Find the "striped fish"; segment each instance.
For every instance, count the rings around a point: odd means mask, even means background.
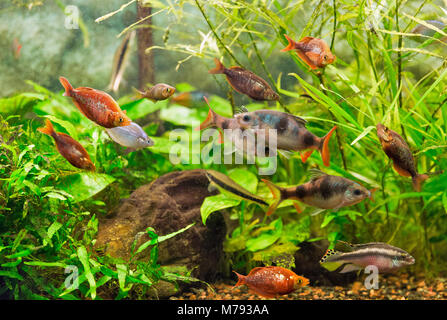
[[[297,151],[308,150],[301,155],[302,162],[305,162],[314,150],[318,150],[321,154],[324,166],[329,166],[330,160],[329,147],[328,143],[330,138],[337,127],[335,126],[323,137],[317,137],[305,128],[307,121],[294,115],[288,113],[272,110],[258,110],[253,112],[246,112],[240,113],[234,116],[242,130],[251,129],[255,130],[262,129],[266,131],[259,131],[260,133],[264,132],[266,142],[268,142],[268,132],[270,128],[276,130],[277,148],[281,150],[292,151]]]
[[[390,272],[405,266],[411,265],[415,263],[415,259],[407,252],[397,247],[392,246],[386,243],[378,242],[374,242],[362,244],[352,244],[342,241],[338,241],[334,249],[328,250],[324,256],[320,259],[320,264],[331,271],[341,268],[339,272],[344,273],[363,269],[370,265],[376,266],[380,272]]]
[[[123,76],[125,69],[126,69],[132,41],[135,36],[135,30],[127,33],[115,53],[112,66],[112,73],[110,82],[106,90],[112,90],[113,92],[117,92]]]
[[[268,205],[263,199],[252,193],[247,190],[238,184],[233,180],[226,175],[214,170],[206,170],[206,175],[212,185],[216,186],[219,190],[230,193],[242,199],[258,204],[258,205],[268,207]]]

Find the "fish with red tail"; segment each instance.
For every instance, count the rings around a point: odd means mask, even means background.
[[[269,188],[273,195],[273,201],[266,212],[267,216],[273,213],[281,202],[287,199],[296,200],[310,206],[319,208],[323,210],[317,210],[317,213],[327,209],[336,211],[340,208],[356,204],[367,198],[373,199],[373,194],[376,189],[369,190],[357,183],[344,177],[329,175],[317,170],[311,170],[312,174],[312,179],[308,182],[301,185],[286,188],[277,186],[268,180],[261,179]],[[302,212],[298,205],[294,205],[298,212]]]
[[[112,128],[120,126],[126,126],[131,124],[131,121],[123,111],[118,104],[110,95],[105,92],[98,90],[86,87],[73,88],[67,79],[63,77],[58,78],[65,89],[64,96],[71,97],[74,104],[87,118],[99,125],[106,128]]]
[[[324,166],[329,166],[330,162],[329,145],[329,140],[333,133],[337,127],[335,126],[323,137],[317,137],[305,128],[307,121],[291,114],[274,110],[258,110],[253,112],[244,112],[234,115],[239,125],[243,130],[248,129],[263,129],[266,131],[259,131],[267,135],[270,128],[276,130],[276,145],[278,149],[289,151],[299,151],[311,149],[301,155],[302,162],[305,162],[313,152],[314,150],[318,150],[321,154]],[[264,141],[268,141],[268,136],[266,136]]]
[[[274,91],[266,81],[257,75],[250,71],[237,66],[226,68],[216,57],[215,60],[216,68],[209,70],[209,74],[225,74],[227,79],[227,80],[234,90],[242,94],[244,94],[255,100],[261,101],[266,100],[279,100],[280,98],[278,94]]]
[[[408,145],[405,141],[399,134],[380,123],[376,125],[377,133],[383,149],[387,156],[392,160],[394,169],[399,175],[412,178],[413,186],[416,191],[421,192],[422,183],[430,177],[426,174],[418,174],[414,158]]]
[[[54,140],[58,151],[69,163],[75,167],[86,170],[91,171],[95,171],[95,166],[91,160],[90,156],[82,145],[71,137],[65,133],[55,132],[54,128],[50,120],[46,119],[46,123],[45,127],[39,128],[37,130],[52,137]]]
[[[207,128],[214,127],[218,128],[222,130],[231,129],[235,130],[240,128],[235,118],[229,118],[221,116],[214,111],[209,104],[208,100],[204,95],[204,99],[209,106],[209,110],[207,118],[200,124],[201,125],[194,130],[203,130]],[[219,142],[222,143],[223,141],[223,136],[221,131],[219,131]]]
[[[386,243],[376,242],[361,244],[352,244],[338,240],[334,249],[329,249],[321,259],[320,264],[330,271],[339,270],[340,274],[363,269],[370,265],[373,265],[377,267],[379,272],[392,272],[402,267],[414,264],[415,260],[409,253],[397,247],[392,246]]]
[[[300,41],[296,42],[288,36],[284,35],[289,42],[288,46],[280,51],[284,52],[292,50],[296,50],[298,55],[311,69],[324,68],[325,66],[334,62],[336,58],[332,53],[329,47],[324,40],[318,38],[310,37],[303,37]]]
[[[292,271],[283,267],[273,266],[267,267],[258,267],[251,270],[247,276],[245,276],[233,271],[238,277],[238,281],[235,286],[246,285],[254,292],[264,297],[272,298],[278,295],[285,295],[309,284],[309,280],[305,277],[299,276]]]
[[[155,102],[167,99],[172,96],[175,92],[175,88],[169,85],[163,83],[159,83],[144,91],[140,91],[135,89],[137,93],[137,98],[140,99],[145,98],[150,100],[155,103]]]

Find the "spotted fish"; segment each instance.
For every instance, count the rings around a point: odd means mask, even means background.
[[[263,129],[266,131],[261,131],[265,136],[264,140],[268,142],[268,133],[270,128],[276,130],[277,148],[281,150],[294,151],[299,151],[311,149],[301,155],[302,162],[305,162],[314,150],[318,150],[321,154],[324,166],[329,166],[330,161],[329,146],[329,140],[333,133],[337,127],[335,126],[323,137],[317,137],[306,129],[306,120],[288,113],[272,110],[259,110],[252,112],[244,112],[234,115],[241,129]]]
[[[329,175],[317,170],[312,170],[312,179],[307,183],[293,187],[284,188],[278,186],[267,180],[261,179],[270,189],[273,195],[273,201],[266,214],[269,215],[273,213],[281,202],[286,199],[296,200],[308,205],[322,209],[328,209],[337,210],[342,207],[350,206],[358,203],[367,198],[373,199],[372,197],[374,190],[369,190],[354,181],[338,176]],[[301,210],[298,205],[294,205],[299,213]]]

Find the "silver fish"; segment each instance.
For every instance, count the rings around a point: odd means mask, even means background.
[[[376,266],[380,272],[390,272],[405,266],[411,265],[415,263],[415,259],[407,252],[399,248],[390,245],[386,243],[376,242],[361,244],[351,244],[342,241],[338,241],[334,249],[328,250],[325,255],[321,258],[320,263],[321,264],[331,271],[336,270],[343,266],[339,273],[345,273],[363,269],[370,265]]]
[[[133,151],[144,148],[149,147],[154,145],[154,141],[150,139],[144,130],[135,122],[131,122],[131,124],[127,126],[118,127],[112,128],[105,128],[108,134],[112,140],[121,145],[129,148]]]

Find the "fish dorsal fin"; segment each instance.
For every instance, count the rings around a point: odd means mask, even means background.
[[[315,38],[307,36],[303,38],[298,42],[303,43],[307,43],[314,39]]]
[[[295,121],[304,126],[306,126],[307,122],[306,120],[298,116],[294,115],[292,115]]]
[[[315,180],[323,176],[327,176],[327,174],[317,169],[313,168],[314,169],[309,169],[310,176],[311,180]]]
[[[344,241],[338,240],[335,245],[335,250],[343,252],[350,252],[354,251],[354,245],[353,245],[349,243]]]
[[[233,66],[228,69],[237,70],[244,71],[246,70],[241,67],[237,66]]]
[[[250,112],[249,111],[245,106],[241,106],[236,108],[235,109],[235,114],[238,114]]]
[[[264,267],[256,267],[252,269],[247,276],[254,274],[262,269],[266,268]]]
[[[328,257],[338,254],[338,252],[336,250],[332,249],[328,249],[324,255],[320,260],[320,263],[324,263],[327,259]]]

